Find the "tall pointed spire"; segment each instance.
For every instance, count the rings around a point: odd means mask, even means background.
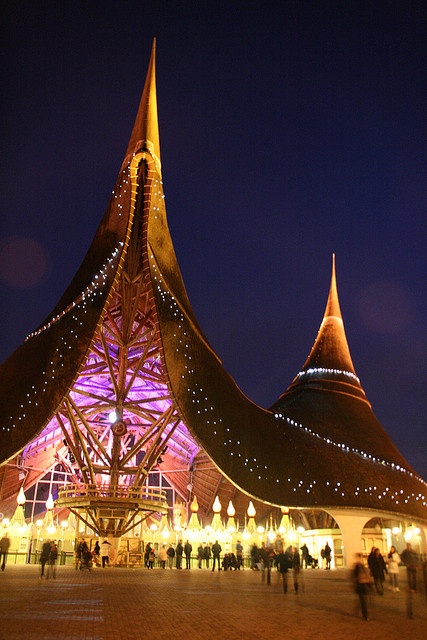
[[[359,397],[366,397],[356,373],[352,360],[345,332],[339,301],[336,276],[335,254],[332,254],[332,272],[329,293],[323,318],[319,331],[309,355],[301,370],[294,380],[290,388],[303,385],[314,385],[331,383],[335,386],[344,384],[347,392],[352,393]]]
[[[324,318],[330,317],[334,317],[342,321],[341,309],[340,308],[337,289],[336,277],[335,254],[334,252],[332,255],[332,271],[330,287],[329,294],[325,311]]]
[[[156,40],[154,37],[150,60],[145,83],[136,118],[125,156],[124,165],[127,161],[129,156],[142,148],[149,150],[154,155],[159,173],[161,168],[160,157],[160,148],[157,105],[156,80]]]
[[[336,369],[356,377],[355,370],[350,353],[346,336],[339,302],[336,277],[335,254],[332,255],[332,271],[331,280],[328,298],[322,322],[316,339],[309,355],[302,369],[303,373],[313,369],[320,370]]]

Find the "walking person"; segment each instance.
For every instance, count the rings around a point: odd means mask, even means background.
[[[101,545],[100,548],[102,567],[103,569],[107,565],[109,565],[110,556],[111,542],[110,544],[106,538]]]
[[[370,589],[371,579],[368,568],[363,563],[362,554],[358,552],[355,556],[355,563],[352,570],[352,576],[353,578],[355,591],[359,598],[362,615],[365,620],[368,620],[368,597]]]
[[[50,543],[50,549],[48,559],[48,566],[46,578],[48,579],[51,575],[54,580],[56,577],[56,564],[58,556],[58,550],[57,545],[55,540]]]
[[[297,548],[294,546],[292,549],[292,571],[293,575],[294,593],[297,594],[299,587],[299,580],[301,564],[300,556]]]
[[[289,548],[285,552],[283,549],[280,553],[276,555],[276,565],[281,576],[282,580],[283,590],[284,594],[287,594],[288,588],[288,571],[293,568],[293,564],[292,555]]]
[[[379,595],[384,595],[384,584],[386,571],[387,571],[385,562],[383,557],[380,552],[380,548],[375,548],[373,555],[369,559],[369,566],[371,574],[373,578],[376,591]]]
[[[387,570],[390,577],[390,581],[391,589],[394,593],[399,591],[398,580],[399,570],[399,566],[401,559],[394,546],[391,546],[389,553],[387,557]]]
[[[48,540],[43,543],[42,550],[40,557],[41,569],[41,573],[40,578],[43,578],[45,575],[45,568],[46,564],[49,560],[51,545],[50,540]],[[46,579],[48,576],[48,570],[46,573]]]
[[[240,568],[244,569],[243,562],[243,547],[240,540],[238,540],[236,544],[236,565],[235,569],[240,571]]]
[[[8,553],[10,545],[10,539],[6,533],[1,539],[0,542],[0,553],[1,571],[4,571],[6,565]]]
[[[411,544],[407,542],[406,548],[401,554],[401,561],[405,564],[407,571],[408,587],[410,593],[416,592],[417,588],[417,568],[419,563],[419,559],[417,553],[413,549]]]
[[[215,569],[216,561],[218,565],[218,571],[221,571],[220,558],[220,554],[222,550],[222,548],[217,539],[213,545],[212,544],[213,565],[212,571],[216,570]]]

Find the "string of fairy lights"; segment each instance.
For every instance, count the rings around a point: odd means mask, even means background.
[[[25,393],[26,400],[20,404],[21,414],[10,416],[11,424],[2,426],[2,431],[8,431],[15,428],[26,419],[29,405],[39,407],[38,395],[46,393],[50,384],[61,372],[65,366],[65,357],[66,351],[72,350],[79,338],[79,328],[84,326],[84,316],[88,311],[89,305],[93,304],[97,295],[101,295],[107,283],[109,271],[115,271],[117,262],[123,243],[119,243],[119,247],[115,248],[112,254],[102,266],[99,272],[94,277],[90,285],[65,309],[36,331],[27,336],[26,340],[33,338],[48,330],[72,310],[71,319],[73,323],[73,327],[59,337],[61,345],[55,348],[56,357],[49,362],[50,368],[42,371],[42,384],[41,389],[32,384],[29,391]]]
[[[298,379],[306,377],[310,377],[317,374],[325,374],[329,376],[331,375],[342,376],[347,377],[355,381],[360,385],[360,379],[352,372],[334,368],[327,368],[319,367],[317,368],[310,368],[299,372],[296,377]]]
[[[119,242],[117,246],[112,253],[102,265],[98,272],[94,275],[92,281],[87,286],[68,306],[42,326],[28,335],[25,339],[25,341],[37,336],[48,329],[72,310],[86,302],[88,303],[94,300],[96,296],[101,294],[108,281],[109,272],[116,269],[117,265],[117,258],[120,257],[125,242]],[[118,217],[122,217],[123,205],[123,199],[129,200],[128,191],[130,186],[132,188],[132,179],[131,172],[133,167],[131,161],[122,171],[121,179],[112,193]],[[134,191],[131,189],[131,207],[134,207],[135,203]],[[83,312],[86,313],[86,308]]]
[[[91,281],[75,299],[61,311],[40,327],[25,338],[25,342],[38,336],[52,327],[68,314],[72,313],[71,318],[73,322],[73,327],[59,337],[62,346],[55,348],[56,356],[55,360],[50,360],[50,370],[42,370],[42,386],[40,391],[34,385],[25,393],[26,400],[20,404],[20,414],[9,417],[11,424],[0,427],[4,431],[9,431],[19,426],[27,417],[29,405],[39,407],[38,393],[46,393],[49,385],[65,367],[65,355],[66,351],[72,350],[79,338],[79,328],[84,326],[84,317],[88,312],[90,306],[107,293],[106,288],[109,281],[114,277],[123,252],[124,242],[120,240],[117,245],[112,251],[110,255],[102,264],[97,273],[94,274]],[[121,178],[113,192],[113,201],[118,210],[117,215],[121,218],[123,207],[123,199],[129,200],[129,191],[131,191],[131,207],[135,207],[135,194],[130,187],[132,162],[123,169]]]

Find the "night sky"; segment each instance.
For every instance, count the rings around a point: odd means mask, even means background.
[[[427,4],[420,1],[342,1],[212,2],[158,1],[24,2],[16,0],[3,3],[1,68],[2,78],[0,273],[1,318],[0,361],[4,360],[51,311],[79,267],[105,210],[126,149],[144,82],[153,38],[157,36],[157,84],[162,163],[169,225],[188,294],[199,323],[225,366],[247,396],[268,408],[291,382],[308,355],[321,322],[329,289],[332,251],[337,255],[338,291],[353,362],[376,415],[409,463],[427,480],[426,214],[427,206]]]

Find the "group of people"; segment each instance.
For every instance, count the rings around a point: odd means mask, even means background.
[[[367,566],[363,561],[363,557],[361,553],[356,554],[355,562],[352,573],[355,589],[360,601],[362,615],[364,619],[368,620],[368,596],[373,590],[379,595],[384,595],[384,582],[388,573],[390,580],[390,589],[394,592],[399,592],[399,566],[402,562],[406,567],[408,586],[409,593],[417,592],[417,568],[420,562],[419,557],[410,543],[407,543],[405,550],[399,555],[395,547],[391,545],[389,553],[384,557],[378,547],[372,547],[367,559]]]
[[[183,545],[183,540],[179,540],[177,544],[162,545],[158,550],[156,556],[156,550],[151,542],[145,546],[144,555],[144,567],[152,569],[157,558],[159,566],[164,570],[167,565],[170,569],[175,568],[181,571],[185,558],[185,569],[191,570],[191,560],[193,548],[191,543],[188,539]],[[200,544],[197,550],[197,558],[198,568],[201,569],[205,566],[209,569],[212,561],[212,571],[231,570],[240,570],[243,566],[243,546],[239,540],[236,545],[236,553],[225,553],[221,561],[221,557],[222,547],[217,539],[211,547],[208,543]]]
[[[41,554],[40,556],[41,570],[40,578],[44,578],[48,579],[51,577],[56,579],[56,564],[58,556],[58,549],[57,545],[56,540],[46,540],[43,544]],[[47,569],[45,569],[47,564]]]
[[[161,568],[165,569],[167,565],[170,569],[175,568],[179,570],[183,569],[184,558],[186,571],[191,569],[191,560],[193,549],[192,543],[188,540],[184,543],[180,539],[176,545],[171,543],[168,547],[164,544],[159,548],[156,557],[156,552],[151,542],[146,545],[144,553],[144,566],[147,568],[153,568],[156,558]],[[215,569],[215,564],[219,564],[219,556],[221,552],[221,548],[217,540],[212,548],[207,544],[198,546],[197,553],[198,568],[201,569],[204,563],[207,568],[209,568],[211,558],[213,557]]]
[[[96,566],[101,566],[104,568],[110,564],[110,562],[112,551],[112,544],[106,539],[100,544],[98,540],[96,542],[92,551],[90,550],[86,541],[82,538],[76,547],[75,554],[75,558],[76,562],[75,567],[77,569],[91,569],[94,562]]]

